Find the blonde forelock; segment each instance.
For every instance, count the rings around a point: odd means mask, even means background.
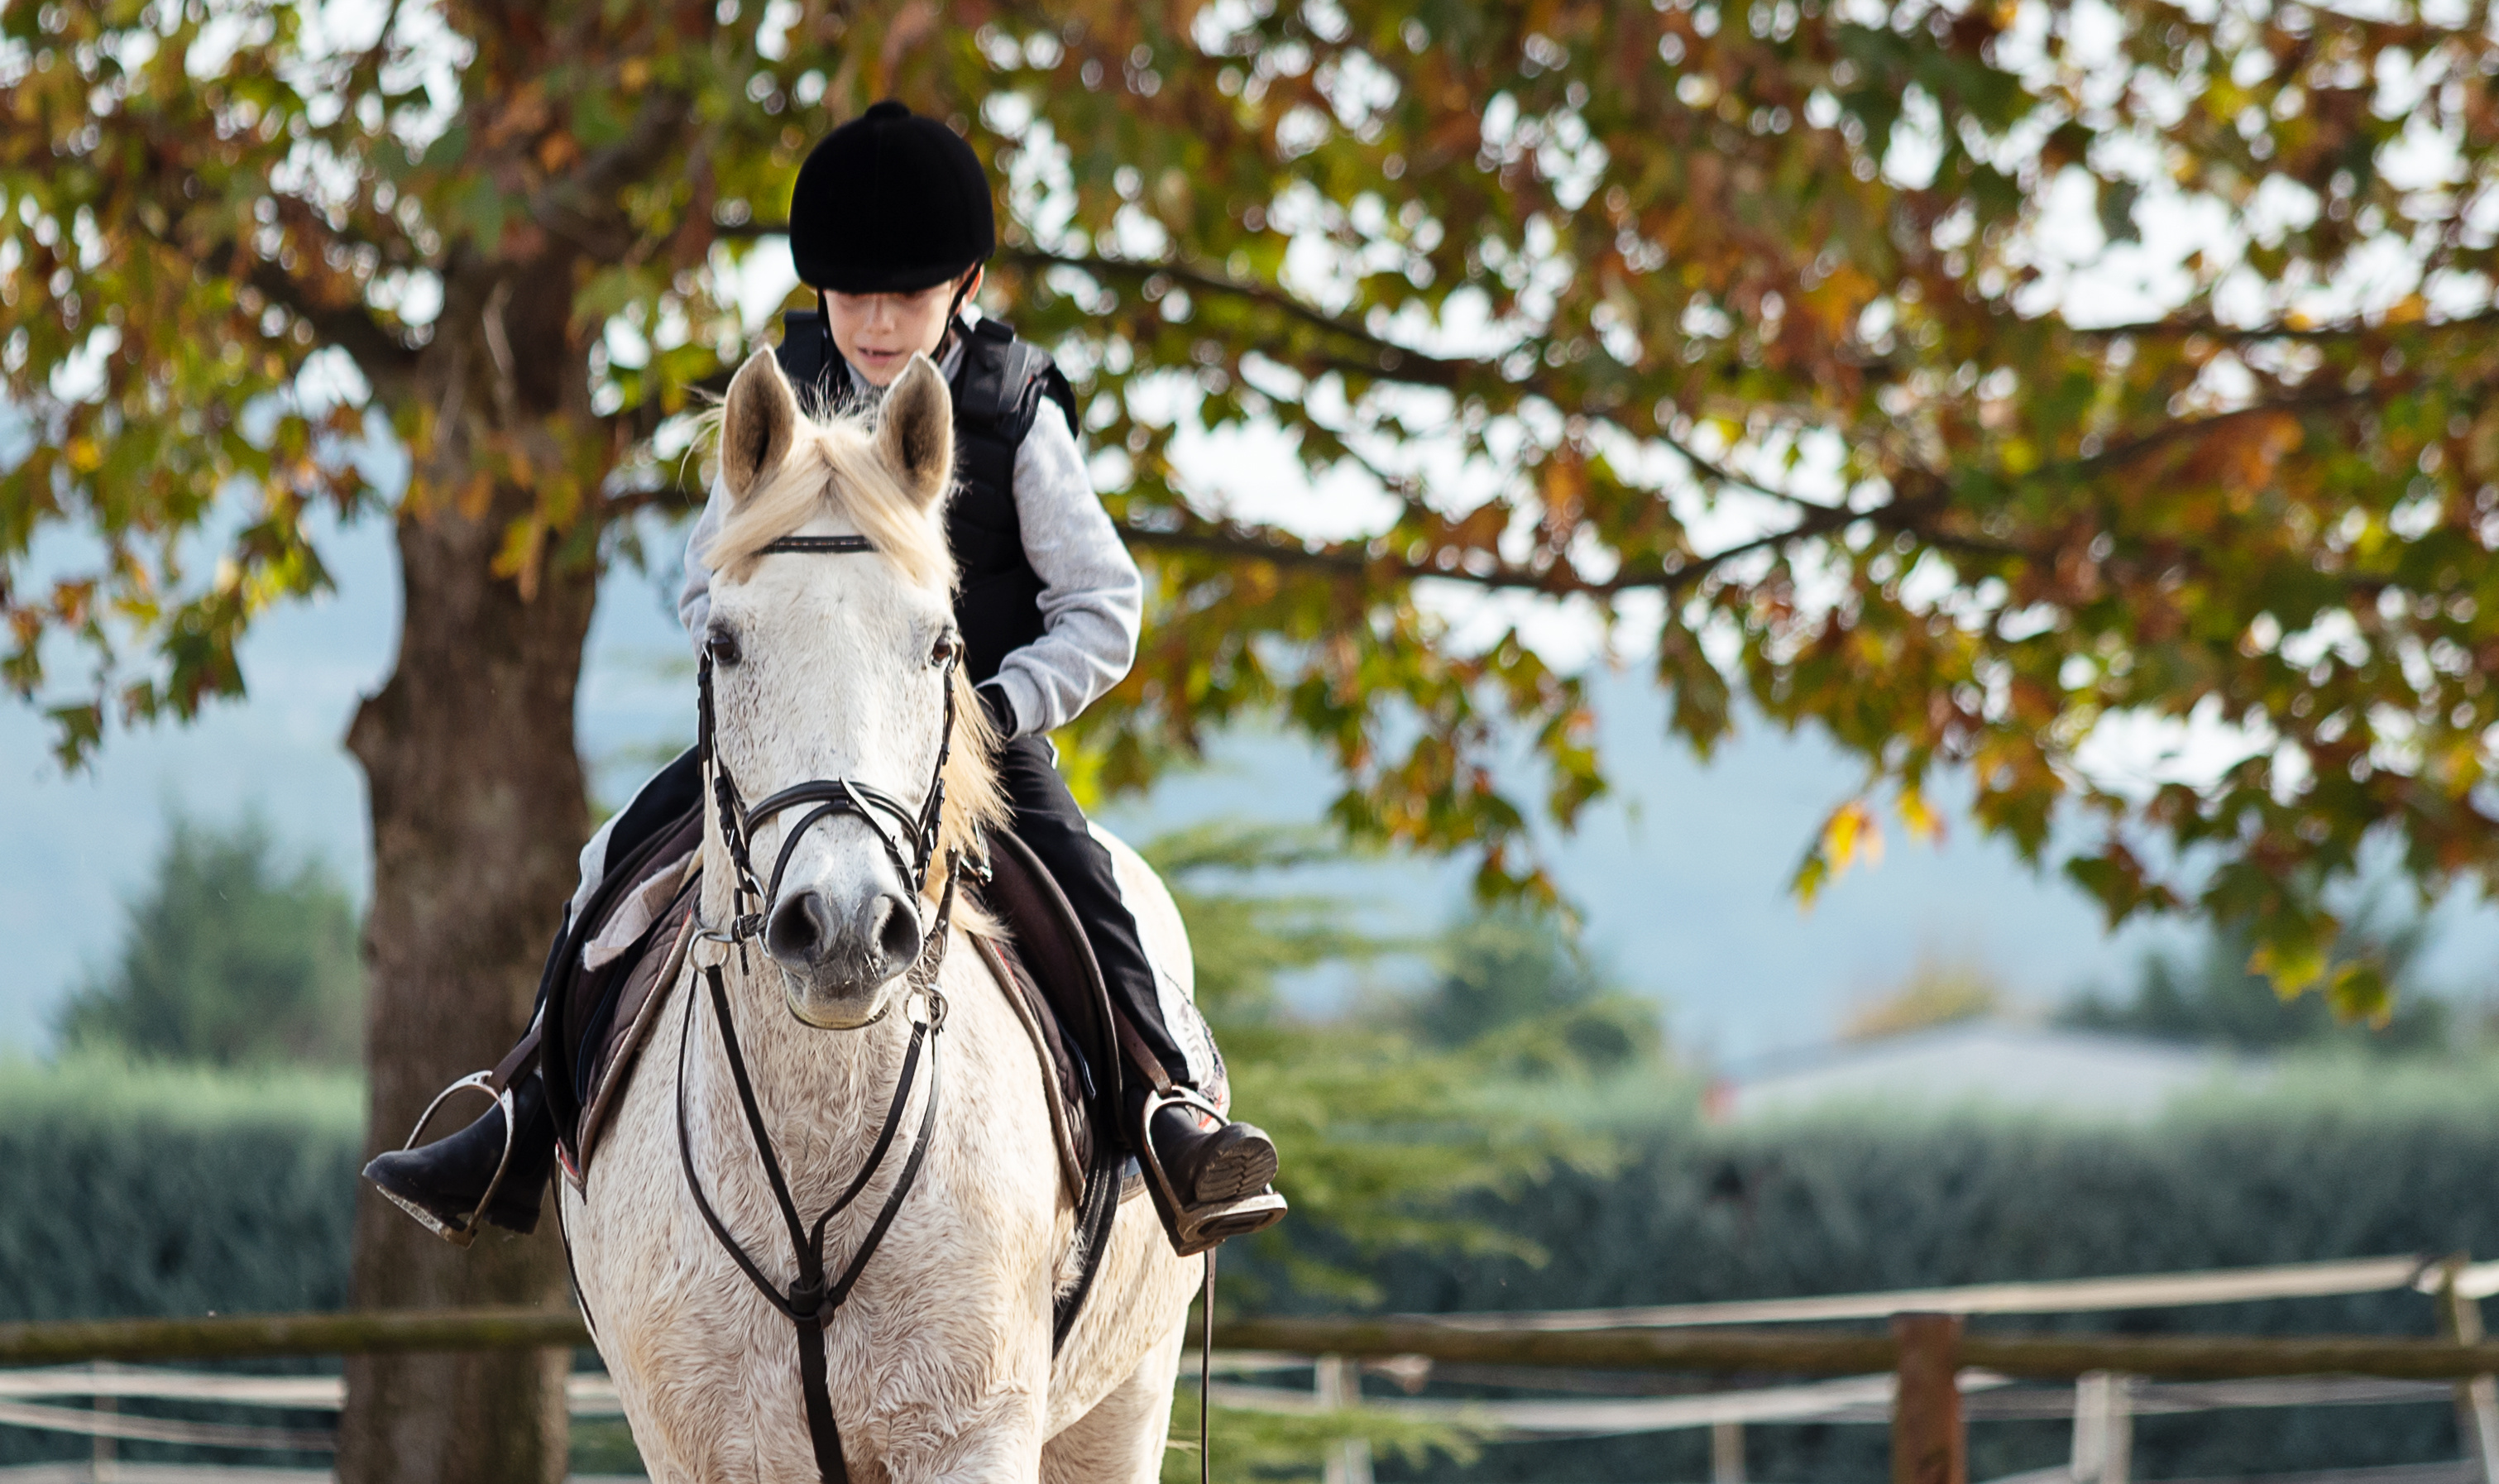
[[[763,547],[827,514],[847,520],[915,585],[951,594],[956,571],[945,536],[941,509],[924,509],[877,453],[870,424],[860,415],[844,413],[802,419],[784,464],[730,514],[708,556],[712,570],[741,583],[749,578]]]

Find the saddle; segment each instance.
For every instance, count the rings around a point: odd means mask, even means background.
[[[539,1049],[558,1132],[558,1155],[568,1179],[579,1189],[634,1066],[678,979],[695,937],[702,823],[698,806],[660,830],[614,872],[564,939],[541,1012]],[[1096,1164],[1115,1158],[1120,1066],[1116,1026],[1099,970],[1074,911],[1039,860],[1011,832],[990,836],[989,877],[978,885],[978,896],[1002,930],[974,932],[970,939],[1030,1038],[1041,1067],[1060,1178],[1082,1219],[1102,1182]]]

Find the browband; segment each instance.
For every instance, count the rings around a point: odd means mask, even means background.
[[[788,553],[846,554],[873,553],[875,546],[863,535],[788,535],[768,543],[760,549],[760,554]]]

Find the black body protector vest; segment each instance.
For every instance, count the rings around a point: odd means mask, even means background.
[[[991,318],[956,331],[963,351],[950,382],[958,477],[947,510],[948,539],[958,571],[956,613],[966,647],[966,673],[975,684],[993,677],[1007,655],[1041,636],[1046,628],[1038,600],[1044,586],[1025,554],[1013,490],[1014,460],[1045,396],[1060,404],[1072,429],[1078,425],[1073,391],[1047,352],[1014,338],[1011,327]],[[813,391],[818,407],[836,404],[848,373],[817,311],[788,311],[777,360],[795,387]]]

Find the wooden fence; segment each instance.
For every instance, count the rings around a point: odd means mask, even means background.
[[[2499,1373],[2499,1344],[2482,1339],[2476,1298],[2499,1288],[2499,1268],[2401,1258],[2231,1273],[1987,1287],[1584,1314],[1475,1315],[1243,1319],[1217,1326],[1218,1348],[1310,1356],[1529,1368],[1859,1378],[1890,1371],[1895,1484],[1965,1484],[1964,1373],[2052,1381],[2139,1377],[2206,1382],[2318,1375],[2456,1382],[2461,1422],[2485,1480],[2498,1458],[2489,1376]],[[96,1320],[0,1325],[0,1367],[299,1355],[587,1346],[591,1339],[577,1313],[525,1308]],[[2418,1286],[2439,1296],[2445,1339],[1969,1333],[1966,1313],[2072,1311],[2375,1290]],[[1781,1320],[1832,1320],[1887,1315],[1888,1330],[1769,1327]],[[1886,1308],[1907,1299],[1933,1308]]]

